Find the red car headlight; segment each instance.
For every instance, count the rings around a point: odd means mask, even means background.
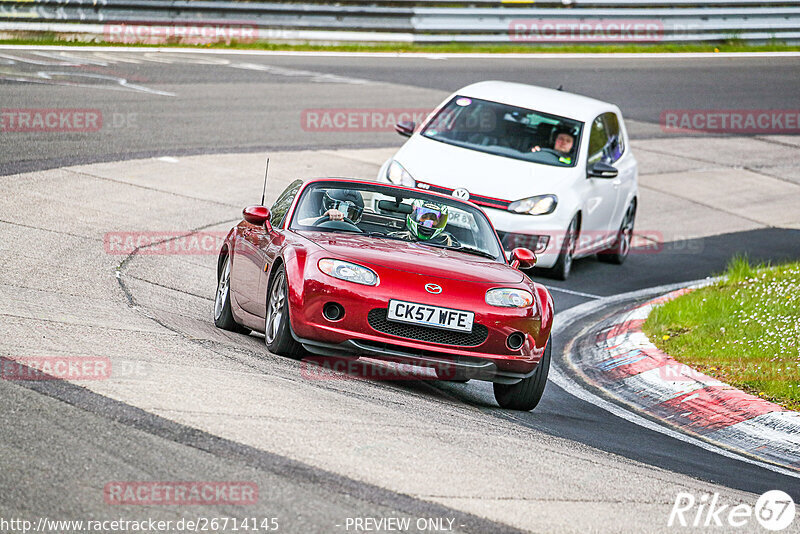
[[[491,306],[517,308],[523,308],[531,306],[534,302],[533,294],[525,290],[510,288],[497,288],[487,291],[485,298],[485,302]]]
[[[368,268],[352,263],[335,259],[326,258],[319,260],[318,265],[320,271],[335,278],[364,285],[374,286],[378,284],[379,278],[375,272]]]

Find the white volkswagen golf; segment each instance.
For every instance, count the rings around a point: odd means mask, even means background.
[[[406,121],[395,126],[398,132],[411,138],[380,168],[378,180],[446,193],[471,201],[484,209],[492,221],[507,252],[516,247],[529,248],[537,254],[537,267],[549,268],[554,278],[568,278],[574,258],[596,254],[601,261],[621,264],[629,254],[637,204],[637,163],[631,151],[621,112],[615,105],[562,91],[515,83],[488,81],[467,86],[451,95],[419,125]],[[447,224],[470,224],[466,221],[451,220]]]

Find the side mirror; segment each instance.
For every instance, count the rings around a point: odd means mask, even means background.
[[[403,136],[410,137],[413,133],[416,127],[415,122],[411,121],[403,121],[396,124],[395,127],[396,132]]]
[[[263,206],[251,206],[243,209],[243,216],[244,220],[251,224],[258,226],[264,226],[270,221],[271,215],[269,209]]]
[[[526,248],[514,248],[511,253],[511,266],[516,269],[529,269],[534,267],[537,261],[535,254],[530,250]]]
[[[595,163],[588,169],[587,174],[590,177],[608,179],[616,178],[618,175],[618,170],[611,165],[600,161]]]

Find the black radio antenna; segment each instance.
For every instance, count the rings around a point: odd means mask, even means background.
[[[267,157],[266,161],[266,165],[264,182],[262,194],[261,205],[264,206],[265,198],[266,186],[268,173],[269,165],[269,157]]]

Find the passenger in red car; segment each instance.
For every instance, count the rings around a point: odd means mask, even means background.
[[[411,241],[421,241],[449,247],[457,247],[461,244],[449,233],[445,231],[449,211],[448,206],[419,199],[412,202],[412,212],[407,216],[406,231],[389,233],[390,236]]]

